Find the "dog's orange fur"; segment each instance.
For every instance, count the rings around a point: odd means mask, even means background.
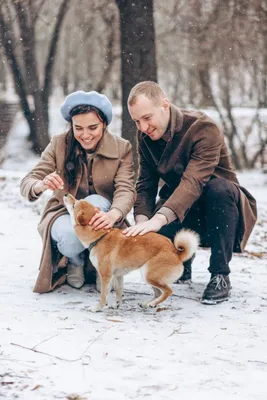
[[[121,303],[123,284],[123,275],[133,270],[144,267],[144,276],[147,283],[151,285],[154,290],[155,297],[144,306],[155,307],[172,294],[172,290],[168,285],[181,277],[183,273],[183,262],[191,258],[198,246],[198,236],[194,232],[182,230],[176,236],[173,244],[168,238],[153,232],[145,234],[144,236],[126,237],[119,229],[113,228],[109,230],[93,230],[89,223],[95,212],[95,207],[84,200],[76,200],[70,195],[66,195],[64,199],[67,208],[72,216],[75,232],[86,248],[102,236],[103,236],[90,252],[90,259],[100,275],[101,283],[101,299],[99,304],[95,307],[94,311],[98,311],[105,305],[112,277],[114,282],[118,308]]]

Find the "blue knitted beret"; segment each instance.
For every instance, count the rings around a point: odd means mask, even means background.
[[[97,108],[103,112],[107,119],[107,124],[110,124],[112,117],[112,104],[106,96],[95,91],[86,92],[82,91],[76,91],[67,96],[63,104],[61,105],[60,110],[63,118],[69,122],[71,121],[71,117],[70,113],[73,108],[79,105],[89,105],[93,106]]]

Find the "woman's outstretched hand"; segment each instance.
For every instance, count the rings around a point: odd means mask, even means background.
[[[61,189],[65,188],[64,187],[64,183],[61,177],[55,172],[53,172],[45,177],[44,179],[39,181],[35,184],[34,189],[36,193],[44,192],[45,190],[49,189],[53,191]]]

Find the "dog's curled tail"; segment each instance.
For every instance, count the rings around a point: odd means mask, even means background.
[[[174,245],[178,252],[182,261],[182,262],[186,261],[191,258],[196,251],[199,245],[200,240],[199,239],[199,235],[195,232],[191,230],[182,229],[181,231],[177,232],[174,238]]]

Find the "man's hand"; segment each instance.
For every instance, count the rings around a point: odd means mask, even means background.
[[[142,214],[138,215],[135,217],[135,224],[137,224],[148,221],[150,219],[145,215],[140,215]]]
[[[150,220],[143,222],[141,222],[122,231],[128,237],[130,236],[143,235],[149,232],[156,232],[160,230],[162,226],[166,225],[168,221],[166,217],[162,214],[155,214]]]
[[[96,213],[92,218],[89,223],[90,226],[95,230],[105,229],[109,229],[113,227],[113,226],[121,217],[121,213],[116,209],[111,209],[110,211],[106,212],[100,211],[99,209],[95,209]]]

